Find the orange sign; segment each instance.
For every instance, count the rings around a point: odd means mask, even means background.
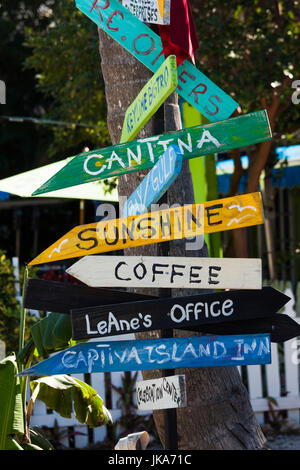
[[[197,236],[202,234],[229,230],[264,223],[262,203],[260,193],[251,193],[198,204],[194,204],[151,212],[138,215],[75,227],[34,259],[29,265],[41,264],[71,258],[101,253],[178,239]]]

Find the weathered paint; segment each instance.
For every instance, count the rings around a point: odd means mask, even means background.
[[[216,258],[149,256],[106,256],[85,256],[67,269],[67,273],[91,287],[113,287],[164,288],[209,289],[213,288],[224,289],[262,289],[262,267],[261,259],[249,258]]]
[[[140,20],[146,23],[159,24],[170,24],[170,0],[122,0],[123,6],[130,10],[130,12]]]
[[[182,153],[184,159],[189,159],[217,152],[224,152],[231,149],[243,147],[272,139],[272,135],[266,110],[244,115],[216,123],[210,123],[160,135],[137,140],[79,154],[73,158],[58,172],[32,194],[35,195],[89,182],[133,172],[152,168],[171,144],[177,145]]]
[[[240,228],[264,223],[261,195],[257,193],[251,193],[198,204],[194,204],[156,211],[120,219],[114,219],[96,223],[78,226],[71,230],[28,264],[33,265],[92,254],[101,253],[178,239],[192,237],[203,234]]]
[[[175,408],[181,408],[186,406],[187,402],[185,375],[175,375],[171,376],[155,379],[136,382],[136,396],[137,406],[139,410],[151,410]]]
[[[131,141],[145,125],[167,98],[175,89],[177,85],[177,73],[176,56],[172,55],[166,59],[153,76],[142,89],[136,98],[126,111],[121,136],[120,143]]]
[[[84,343],[79,343],[61,352],[57,353],[51,357],[19,373],[18,376],[70,374],[145,370],[229,366],[260,364],[267,364],[271,362],[271,344],[269,335],[263,334],[259,335],[238,335],[191,337],[139,340],[115,341],[99,341]]]
[[[76,0],[76,7],[80,10],[95,23],[148,68],[152,71],[155,72],[165,59],[161,40],[159,36],[116,0],[106,0],[101,2],[96,0]],[[239,104],[223,91],[186,59],[178,68],[178,85],[176,90],[183,98],[194,106],[211,121],[219,121],[230,117]]]
[[[84,307],[71,310],[72,332],[72,338],[77,340],[103,337],[157,330],[176,329],[182,329],[200,331],[218,334],[225,334],[272,333],[272,325],[277,325],[274,316],[279,319],[289,316],[275,313],[290,300],[288,296],[268,286],[256,291],[242,290],[232,290],[177,297],[171,297],[121,303],[88,308]],[[284,327],[284,335],[290,335],[292,327],[295,337],[300,330],[294,325],[280,323],[279,325]],[[214,281],[215,272],[212,271],[212,281]]]
[[[141,183],[127,200],[124,205],[123,210],[123,217],[131,216],[144,213],[151,209],[151,205],[159,201],[164,194],[175,180],[181,171],[182,163],[182,154],[178,146],[171,145],[163,154],[155,165],[143,179]]]

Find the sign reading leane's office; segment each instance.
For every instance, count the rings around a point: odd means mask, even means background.
[[[75,263],[67,269],[67,273],[91,287],[119,287],[182,288],[209,289],[213,288],[224,289],[260,289],[262,285],[261,259],[241,258],[210,258],[188,257],[112,256],[86,256]]]
[[[80,153],[73,158],[58,172],[32,194],[35,195],[89,182],[142,170],[152,168],[171,143],[178,146],[184,159],[190,159],[205,155],[243,147],[272,139],[272,135],[266,110],[257,112],[248,114],[229,119],[221,122],[206,124],[133,141],[88,152]]]
[[[223,323],[244,322],[246,325],[235,325],[240,329],[240,333],[249,333],[242,328],[247,328],[249,320],[271,317],[290,300],[288,296],[271,287],[264,287],[257,291],[240,290],[233,290],[170,298],[160,298],[142,301],[130,302],[87,308],[87,307],[71,310],[72,331],[72,337],[77,340],[164,329],[178,328],[192,330],[197,326],[201,332],[202,326],[213,325]],[[265,323],[261,326],[272,327],[272,322]],[[213,327],[209,332],[214,333]],[[230,324],[226,331],[227,335]]]
[[[181,408],[186,406],[187,399],[186,398],[186,390],[185,375],[175,375],[161,378],[136,382],[136,391],[137,405],[139,410],[155,410],[160,409]]]
[[[170,24],[170,0],[122,0],[122,4],[135,16],[141,21],[146,23],[159,24]]]
[[[255,225],[264,223],[261,195],[257,193],[250,193],[220,200],[182,206],[119,219],[114,219],[92,224],[77,226],[53,244],[28,264],[32,265],[93,254],[118,250],[189,237]]]
[[[230,366],[260,364],[266,364],[271,362],[271,344],[269,335],[263,334],[255,335],[239,335],[217,336],[189,337],[140,340],[114,341],[99,341],[83,343],[79,343],[63,351],[59,352],[47,359],[19,373],[18,376],[68,374],[146,370]]]
[[[155,113],[167,98],[175,89],[177,85],[177,71],[176,58],[174,55],[170,55],[160,67],[154,75],[147,83],[140,92],[136,98],[126,111],[122,131],[120,142],[127,142],[133,139],[143,127],[146,123]]]

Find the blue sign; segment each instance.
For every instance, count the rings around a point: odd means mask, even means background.
[[[151,170],[144,178],[141,184],[136,189],[125,203],[123,211],[123,217],[133,216],[135,215],[142,214],[150,210],[152,204],[156,203],[168,189],[178,176],[181,170],[183,156],[178,146],[174,145],[170,145]]]
[[[116,41],[153,72],[156,72],[165,59],[162,44],[160,37],[149,28],[146,24],[142,22],[120,3],[116,0],[76,0],[76,7],[80,10]],[[177,69],[178,75],[178,85],[176,89],[179,95],[193,106],[211,121],[215,122],[228,119],[239,105],[236,102],[186,59]]]
[[[271,347],[270,336],[266,334],[257,334],[255,335],[235,335],[169,338],[160,339],[115,341],[104,341],[79,343],[19,373],[20,376],[35,375],[48,375],[105,372],[128,371],[163,369],[233,366],[259,364],[267,364],[271,362]]]

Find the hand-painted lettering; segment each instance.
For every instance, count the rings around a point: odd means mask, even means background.
[[[199,83],[197,86],[192,89],[188,96],[194,94],[194,99],[196,104],[200,103],[199,102],[198,99],[199,101],[198,95],[201,94],[205,94],[207,90],[207,86],[205,84]],[[200,87],[201,87],[201,91],[197,89]]]
[[[215,278],[219,277],[219,275],[218,273],[214,273],[213,270],[217,271],[221,271],[221,267],[219,266],[209,266],[209,281],[208,279],[209,284],[219,284],[219,282],[218,280],[214,280],[211,278]]]
[[[171,320],[178,324],[184,321],[187,322],[194,320],[199,320],[201,316],[206,318],[222,316],[230,316],[234,312],[233,305],[233,301],[230,299],[226,299],[222,301],[215,300],[211,302],[205,302],[189,303],[184,306],[176,303],[173,305],[170,311],[170,316]]]
[[[122,12],[118,10],[116,10],[112,12],[108,18],[107,23],[106,25],[108,29],[115,32],[119,31],[119,28],[117,27],[113,27],[109,25],[113,22],[113,17],[116,15],[120,15],[122,19],[123,20],[124,20],[124,16]]]
[[[97,232],[97,229],[95,228],[87,228],[89,229],[85,229],[79,232],[78,235],[79,240],[84,241],[82,242],[89,242],[91,241],[93,242],[91,246],[89,243],[88,244],[88,246],[81,244],[76,244],[77,248],[85,250],[90,250],[96,247],[98,243],[98,241],[96,237],[83,237],[84,234],[91,232]]]
[[[223,208],[223,204],[216,204],[205,208],[207,215],[207,222],[209,226],[217,225],[222,224],[222,220],[218,220],[213,222],[211,219],[214,217],[219,215],[221,213],[219,212],[212,212],[216,209],[221,209]]]

